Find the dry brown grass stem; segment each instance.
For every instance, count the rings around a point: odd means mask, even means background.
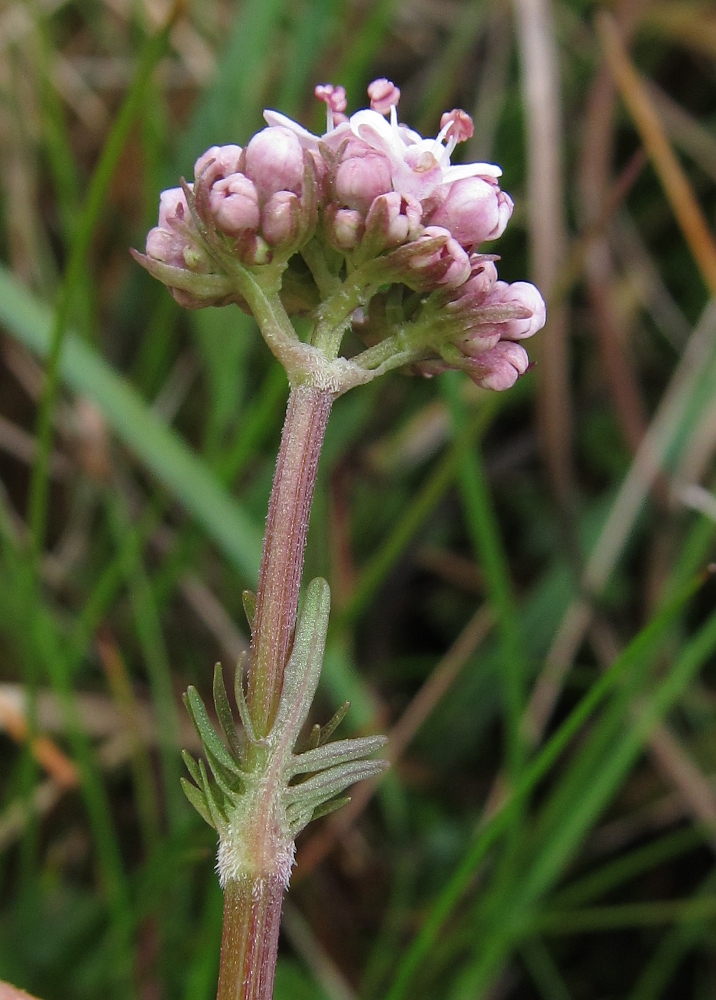
[[[56,782],[62,788],[74,787],[78,781],[77,771],[74,764],[52,739],[44,735],[38,735],[31,738],[30,747],[33,757]],[[0,730],[4,730],[16,743],[23,744],[31,737],[26,715],[9,696],[7,692],[0,691]]]
[[[716,295],[716,244],[705,220],[691,186],[669,142],[645,84],[631,62],[614,19],[605,11],[597,16],[597,26],[605,57],[621,95],[656,170],[680,228],[711,295]]]
[[[697,52],[712,58],[716,55],[716,20],[712,2],[685,2],[675,3],[659,3],[651,5],[645,18],[645,26],[655,30],[661,37],[666,36],[691,48]]]
[[[526,112],[529,213],[534,278],[549,302],[548,321],[538,347],[538,369],[540,380],[539,409],[548,466],[554,491],[563,508],[569,510],[574,493],[574,476],[572,464],[572,408],[569,386],[568,319],[565,301],[555,302],[552,295],[566,260],[568,239],[565,209],[566,201],[562,159],[563,139],[560,107],[559,58],[549,0],[513,0],[522,68],[522,85]]]
[[[630,337],[629,320],[619,308],[615,294],[616,274],[606,228],[594,225],[605,212],[609,197],[613,157],[616,96],[613,82],[607,69],[603,68],[597,73],[588,97],[578,173],[582,224],[585,231],[584,269],[587,289],[606,381],[612,396],[624,438],[632,453],[636,451],[646,429],[647,419],[638,384],[632,368],[628,346]],[[620,7],[620,19],[623,24],[632,24],[638,12],[634,0],[626,0]],[[640,172],[645,160],[642,151],[638,166]],[[636,161],[632,160],[630,178]]]
[[[475,613],[443,658],[438,662],[389,734],[385,755],[393,765],[398,761],[420,728],[455,681],[467,661],[486,638],[493,624],[493,615],[490,607],[484,603]],[[353,789],[351,802],[320,830],[299,853],[298,868],[293,883],[299,882],[313,871],[337,842],[348,830],[364,810],[377,788],[378,781],[364,781]]]
[[[716,138],[713,133],[668,94],[651,81],[647,81],[648,92],[670,139],[684,152],[688,154],[711,179],[716,183]]]

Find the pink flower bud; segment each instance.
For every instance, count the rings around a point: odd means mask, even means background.
[[[371,240],[373,252],[377,254],[386,249],[398,247],[407,241],[416,239],[421,231],[422,207],[417,200],[408,196],[403,197],[395,191],[376,197],[371,205],[366,220],[366,231]]]
[[[173,231],[160,227],[155,227],[147,233],[146,246],[146,254],[153,259],[177,267],[184,267],[183,252],[186,246],[186,241]]]
[[[215,182],[211,189],[209,197],[210,208],[218,229],[231,236],[236,236],[243,231],[259,229],[259,210],[258,197],[255,185],[244,174],[235,173]]]
[[[361,213],[353,209],[338,209],[334,206],[326,211],[326,229],[329,242],[335,249],[345,252],[354,250],[358,245],[365,230],[365,222]]]
[[[466,362],[464,369],[474,383],[482,387],[496,391],[501,391],[511,388],[520,376],[526,372],[529,366],[529,359],[527,353],[520,345],[506,341],[500,341],[497,345],[475,358]]]
[[[379,78],[371,83],[367,89],[368,95],[370,99],[370,109],[384,115],[390,114],[390,108],[398,105],[400,98],[400,91],[398,87],[390,81],[384,78]]]
[[[197,159],[194,168],[194,175],[197,180],[201,177],[209,184],[219,179],[238,172],[242,150],[240,146],[230,144],[223,146],[213,146]]]
[[[353,140],[348,142],[336,167],[333,179],[333,187],[336,200],[340,205],[367,213],[375,198],[392,190],[391,164],[387,156],[359,140]]]
[[[173,223],[190,219],[190,214],[183,188],[173,188],[161,192],[160,199],[158,225],[164,229],[169,229]]]
[[[246,149],[246,174],[255,184],[260,198],[262,202],[278,191],[288,191],[300,195],[302,191],[304,164],[302,147],[296,134],[284,126],[274,126],[263,129],[252,138]]]
[[[482,305],[498,279],[496,266],[491,259],[478,259],[477,264],[471,259],[471,275],[467,281],[457,289],[448,305],[448,309],[471,309]]]
[[[430,223],[449,229],[453,236],[465,247],[471,248],[487,240],[495,239],[503,233],[512,212],[513,204],[511,199],[493,182],[480,177],[468,177],[456,181],[450,186],[446,198],[433,214]]]
[[[496,346],[501,341],[500,332],[490,328],[483,328],[478,325],[464,339],[457,342],[456,345],[462,354],[471,359],[479,357]]]
[[[533,284],[521,281],[510,284],[498,280],[483,302],[487,306],[502,305],[522,308],[531,312],[529,318],[514,318],[498,325],[503,340],[514,341],[530,337],[544,326],[546,321],[546,307],[543,299],[537,288]]]
[[[454,288],[464,283],[470,276],[470,261],[466,252],[447,230],[436,226],[428,226],[418,239],[414,241],[415,252],[409,256],[409,269],[404,279],[405,283],[417,290],[424,291],[439,287]],[[420,245],[438,237],[445,237],[445,242],[438,250],[432,249],[420,254]]]
[[[273,194],[265,204],[261,212],[261,228],[262,234],[268,244],[274,247],[287,246],[295,242],[300,228],[300,203],[298,198],[293,192],[285,191],[280,191]]]

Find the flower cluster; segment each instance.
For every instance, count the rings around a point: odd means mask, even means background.
[[[399,88],[382,78],[368,87],[370,106],[347,118],[345,90],[331,85],[317,86],[315,95],[326,104],[327,128],[319,137],[276,111],[264,112],[268,126],[254,136],[245,149],[232,145],[212,148],[196,161],[193,183],[162,193],[158,226],[149,232],[145,254],[135,256],[168,286],[181,304],[191,307],[236,302],[250,310],[246,276],[279,294],[285,312],[313,314],[318,329],[321,317],[332,316],[340,334],[351,324],[371,347],[393,336],[398,360],[427,376],[447,367],[461,368],[478,384],[494,389],[506,389],[528,368],[528,358],[519,342],[545,325],[545,307],[537,288],[521,281],[510,285],[498,280],[494,257],[481,252],[484,244],[501,236],[512,214],[513,202],[499,186],[500,168],[489,163],[450,164],[455,147],[473,135],[471,117],[459,109],[444,113],[437,138],[428,140],[398,121]],[[387,284],[393,287],[390,310],[380,311]],[[340,293],[344,311],[326,307]]]

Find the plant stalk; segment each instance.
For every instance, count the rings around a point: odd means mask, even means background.
[[[334,396],[332,392],[303,383],[291,389],[270,498],[248,663],[247,703],[257,737],[267,736],[275,717],[283,685],[284,672],[293,643],[306,540],[319,457]],[[284,884],[284,879],[267,863],[268,870],[229,881],[225,887],[223,932],[217,1000],[272,1000]]]
[[[274,718],[282,688],[284,670],[291,649],[296,619],[305,547],[318,462],[328,419],[334,397],[332,393],[304,383],[291,388],[268,510],[248,665],[247,700],[256,734],[260,737],[267,735]]]
[[[217,1000],[272,1000],[284,885],[279,877],[270,875],[254,879],[246,878],[229,882],[225,889],[220,968]]]

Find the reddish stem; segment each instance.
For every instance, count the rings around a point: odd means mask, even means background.
[[[220,973],[217,1000],[272,1000],[284,884],[278,876],[268,876],[254,879],[246,878],[228,882],[225,891]]]
[[[306,540],[317,467],[326,427],[333,400],[333,393],[307,385],[301,385],[291,390],[269,505],[253,627],[247,679],[248,687],[247,701],[257,735],[266,736],[274,718],[282,688],[284,671],[293,641]]]
[[[255,731],[261,737],[269,733],[277,709],[294,634],[307,533],[319,457],[334,394],[305,384],[291,389],[269,505],[252,634],[247,683],[247,700]],[[266,870],[257,875],[229,881],[225,889],[223,934],[217,1000],[272,1000],[284,882],[276,870]]]

